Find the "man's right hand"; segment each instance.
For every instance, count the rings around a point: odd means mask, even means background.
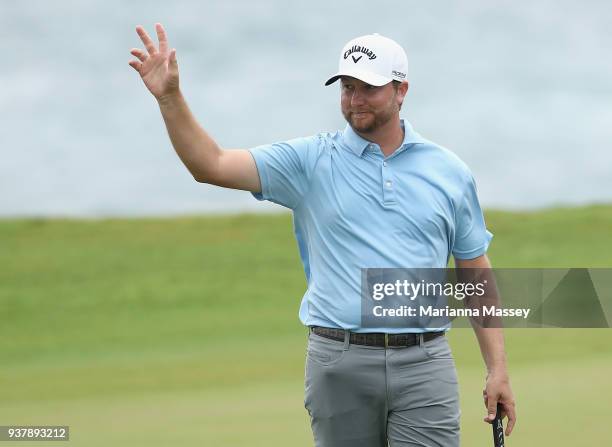
[[[169,50],[166,34],[163,26],[157,22],[155,26],[159,43],[159,48],[156,48],[154,43],[141,25],[137,26],[136,31],[145,46],[146,51],[138,48],[134,48],[129,52],[138,58],[138,60],[131,60],[128,64],[132,67],[139,73],[145,85],[155,98],[159,100],[165,96],[175,94],[179,92],[179,75],[175,49]]]
[[[228,150],[222,149],[218,145],[196,121],[179,89],[179,76],[175,49],[169,50],[166,34],[161,24],[157,22],[155,26],[159,42],[159,48],[156,47],[142,26],[137,26],[136,30],[145,46],[146,51],[134,47],[130,52],[139,59],[128,62],[140,75],[147,88],[157,99],[172,144],[178,155],[197,182],[207,183],[229,188],[260,192],[261,186],[256,164],[250,152],[244,149]]]

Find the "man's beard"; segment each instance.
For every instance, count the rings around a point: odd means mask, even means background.
[[[368,111],[368,116],[364,119],[359,119],[354,117],[352,112],[342,112],[346,120],[354,130],[366,134],[374,132],[387,123],[392,119],[396,112],[391,106],[387,109],[379,112],[374,112]]]

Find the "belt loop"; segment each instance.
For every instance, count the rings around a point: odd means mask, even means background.
[[[417,334],[416,334],[418,341],[419,345],[422,349],[423,346],[424,340],[424,335],[423,333],[419,333]]]
[[[349,349],[350,339],[350,331],[346,329],[344,331],[344,345],[343,350],[345,350],[345,351]]]

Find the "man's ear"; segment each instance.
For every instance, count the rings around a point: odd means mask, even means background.
[[[398,107],[398,111],[401,111],[403,103],[409,87],[409,83],[406,81],[402,81],[401,84],[397,85],[396,90],[396,100]]]
[[[397,90],[398,96],[398,100],[399,104],[403,103],[405,95],[407,94],[409,88],[409,84],[408,81],[402,81]]]

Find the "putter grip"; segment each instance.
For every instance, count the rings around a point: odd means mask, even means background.
[[[505,444],[504,439],[504,433],[502,420],[501,415],[502,409],[502,405],[498,403],[497,407],[497,411],[496,416],[492,423],[493,437],[495,447],[504,447]]]

